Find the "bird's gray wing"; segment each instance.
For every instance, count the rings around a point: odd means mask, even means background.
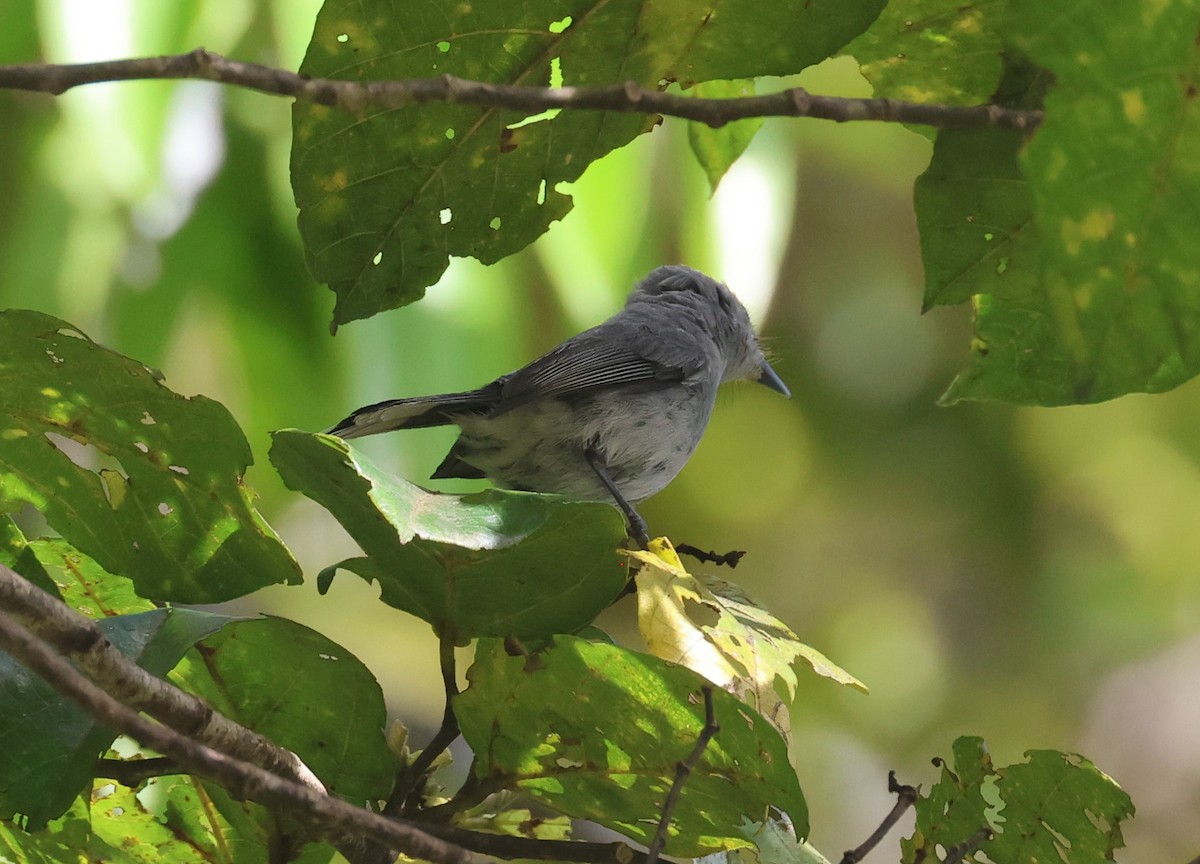
[[[616,342],[599,338],[583,339],[575,337],[519,370],[500,380],[500,395],[493,413],[500,413],[538,399],[549,397],[567,397],[596,389],[640,384],[649,389],[682,381],[687,374],[682,366],[661,363]],[[590,332],[582,336],[594,335]]]

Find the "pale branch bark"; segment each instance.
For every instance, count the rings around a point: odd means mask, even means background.
[[[894,771],[888,771],[888,792],[897,795],[896,803],[880,824],[864,842],[854,849],[845,852],[839,864],[857,864],[871,851],[877,846],[908,809],[914,805],[919,795],[918,789],[909,785],[902,785],[897,782]]]
[[[531,115],[552,109],[598,110],[671,116],[716,126],[751,117],[808,117],[836,121],[882,121],[950,128],[996,127],[1026,130],[1035,128],[1042,120],[1042,111],[1010,109],[996,105],[956,106],[911,103],[890,99],[838,97],[813,94],[802,88],[791,88],[769,94],[723,99],[702,98],[662,92],[630,82],[606,87],[533,87],[474,81],[447,75],[430,78],[366,82],[312,78],[282,69],[232,60],[199,47],[190,53],[79,64],[35,64],[0,66],[0,89],[61,94],[72,88],[91,83],[160,79],[202,79],[341,108],[360,115],[369,107],[393,109],[429,102],[468,104],[489,108],[503,108]]]
[[[227,755],[304,784],[319,792],[325,792],[323,784],[298,756],[262,735],[238,724],[213,709],[204,701],[147,672],[114,647],[96,624],[40,589],[4,565],[0,565],[0,607],[79,666],[90,679],[124,705],[146,713],[178,732]]]
[[[280,776],[199,743],[166,726],[143,717],[88,680],[52,647],[7,613],[0,611],[0,646],[24,666],[48,682],[58,692],[75,702],[94,719],[177,761],[191,773],[217,781],[237,798],[291,810],[305,818],[305,823],[319,836],[342,842],[350,828],[377,841],[404,850],[406,854],[440,864],[484,864],[484,858],[461,847],[427,834],[416,826],[375,814],[308,786]]]
[[[645,864],[657,864],[666,843],[672,815],[677,805],[684,784],[699,761],[712,738],[720,732],[720,726],[716,723],[712,685],[705,685],[702,689],[705,711],[705,720],[693,748],[686,757],[677,764],[675,777],[663,805],[658,825],[649,845]]]

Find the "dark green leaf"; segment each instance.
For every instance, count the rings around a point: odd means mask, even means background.
[[[1091,403],[1134,391],[1157,392],[1174,387],[1200,371],[1200,252],[1194,238],[1192,214],[1200,197],[1200,116],[1194,109],[1198,73],[1196,36],[1200,8],[1194,0],[1170,0],[1148,9],[1136,4],[1083,3],[1067,16],[1052,4],[1017,0],[1011,18],[1017,45],[1057,78],[1046,99],[1046,119],[1021,154],[1022,171],[1028,182],[1036,238],[1020,239],[1021,248],[1037,248],[1036,293],[1022,292],[1022,279],[998,279],[977,303],[977,334],[968,368],[954,383],[944,399],[992,399],[1041,404]]]
[[[394,759],[385,742],[386,708],[381,691],[370,671],[345,649],[311,629],[285,619],[267,618],[235,622],[197,646],[173,674],[189,690],[198,694],[224,714],[296,753],[330,790],[358,803],[386,798],[393,780]]]
[[[451,256],[473,256],[489,264],[524,247],[569,211],[573,203],[558,185],[576,180],[591,162],[653,127],[656,118],[596,111],[550,112],[529,123],[523,113],[451,104],[415,105],[399,109],[365,108],[355,114],[301,101],[295,108],[292,178],[310,270],[338,294],[335,322],[346,322],[414,301],[441,276]],[[301,70],[307,75],[365,80],[417,78],[447,74],[502,83],[547,86],[558,72],[564,85],[594,86],[634,81],[647,86],[794,73],[830,55],[868,26],[883,6],[882,0],[788,0],[767,4],[738,0],[704,3],[576,0],[476,3],[423,0],[398,6],[381,0],[324,4]]]
[[[509,657],[498,644],[479,658],[469,673],[470,687],[454,701],[464,736],[476,754],[478,777],[489,786],[520,789],[547,805],[574,817],[594,820],[644,843],[651,839],[679,761],[691,753],[704,722],[702,688],[708,682],[690,670],[611,645],[560,635],[547,650],[526,656]],[[788,812],[801,836],[808,832],[806,805],[781,737],[771,724],[732,696],[717,688],[712,695],[719,730],[688,778],[673,817],[667,852],[677,856],[693,856],[750,845],[739,829],[744,820],[763,822],[773,807]]]
[[[0,654],[0,819],[19,813],[28,819],[29,827],[37,829],[64,812],[93,774],[96,759],[116,738],[115,732],[97,725],[88,715],[6,654]],[[142,613],[105,618],[97,622],[113,645],[153,675],[164,676],[195,641],[221,628],[230,618],[204,612],[180,609],[160,609]]]
[[[439,631],[449,628],[457,638],[515,635],[520,638],[535,638],[558,632],[571,632],[589,622],[617,597],[627,580],[627,571],[615,551],[624,536],[624,522],[617,509],[603,502],[567,502],[556,496],[490,490],[463,496],[435,494],[379,470],[350,444],[330,436],[286,430],[275,433],[270,457],[289,487],[308,495],[332,513],[368,555],[337,564],[381,585],[383,601],[428,621]]]
[[[737,121],[715,128],[696,122],[688,123],[688,134],[691,150],[707,177],[711,190],[715,193],[721,179],[735,161],[741,156],[763,124],[763,117]],[[755,95],[755,83],[753,79],[703,82],[692,88],[690,95],[700,98],[731,98]]]
[[[225,407],[202,397],[184,398],[163,387],[144,366],[100,346],[63,321],[31,310],[0,312],[0,486],[0,501],[28,502],[70,543],[108,570],[133,579],[141,596],[180,602],[211,602],[239,596],[266,585],[299,580],[298,566],[251,504],[251,494],[240,481],[251,456],[244,438]]]

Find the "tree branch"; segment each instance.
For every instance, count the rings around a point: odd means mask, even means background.
[[[705,709],[705,720],[692,751],[676,767],[676,775],[663,805],[658,826],[648,848],[645,864],[656,864],[667,840],[671,817],[676,806],[684,784],[703,754],[709,742],[721,730],[715,720],[712,685],[706,685],[701,688]]]
[[[90,679],[124,705],[146,713],[183,735],[230,756],[258,766],[265,770],[300,782],[319,792],[325,792],[323,784],[298,756],[267,738],[225,717],[202,700],[147,672],[112,646],[97,625],[40,589],[4,565],[0,565],[0,606],[31,631],[77,664]]]
[[[35,64],[0,66],[0,88],[56,94],[89,83],[157,79],[203,79],[341,108],[359,114],[369,107],[393,109],[429,102],[468,104],[535,114],[552,109],[577,109],[665,115],[696,121],[715,127],[750,117],[809,117],[836,121],[883,121],[951,128],[997,127],[1024,130],[1033,129],[1042,121],[1042,112],[1012,109],[994,105],[961,106],[929,105],[887,99],[838,97],[813,94],[802,88],[792,88],[769,94],[726,99],[709,99],[666,93],[630,82],[614,86],[541,88],[474,81],[448,75],[432,78],[366,82],[311,78],[283,69],[231,60],[199,47],[190,53],[79,64]]]
[[[484,864],[484,859],[474,853],[421,831],[415,826],[375,814],[290,779],[284,778],[198,743],[168,727],[142,717],[87,679],[45,642],[5,612],[0,612],[0,646],[15,658],[98,721],[136,739],[140,744],[167,755],[193,774],[219,782],[237,797],[298,812],[319,836],[341,841],[349,827],[382,843],[404,850],[409,855],[441,864]]]
[[[878,845],[900,818],[917,800],[919,793],[914,786],[897,784],[894,770],[888,773],[888,792],[898,795],[896,803],[872,834],[857,848],[845,852],[839,864],[856,864]]]

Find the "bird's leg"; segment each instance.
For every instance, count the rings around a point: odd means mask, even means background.
[[[647,547],[649,542],[648,527],[646,522],[620,492],[608,472],[606,462],[598,450],[595,443],[591,443],[584,451],[584,456],[588,463],[626,517],[629,523],[629,533],[643,548]]]

